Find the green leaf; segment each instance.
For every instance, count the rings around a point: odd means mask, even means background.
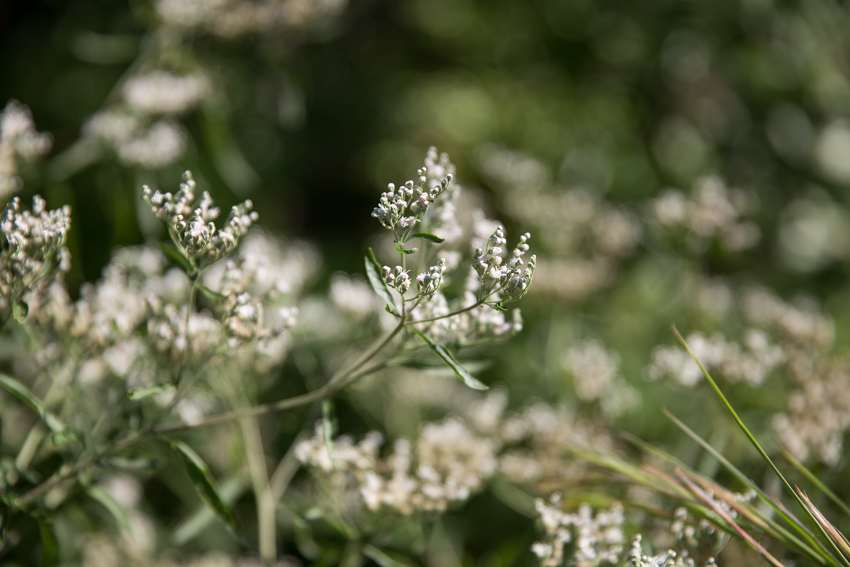
[[[51,525],[45,521],[38,521],[39,529],[42,542],[42,550],[40,564],[43,567],[47,567],[59,564],[59,544],[55,534]]]
[[[196,284],[199,291],[207,298],[212,301],[222,301],[228,297],[207,287],[201,284]]]
[[[488,305],[498,311],[502,312],[506,312],[509,310],[500,304],[501,303],[495,302],[497,303],[489,303]]]
[[[28,315],[29,310],[29,306],[24,300],[19,300],[14,302],[12,308],[14,321],[18,323],[23,323],[26,319]]]
[[[365,257],[365,267],[368,278],[373,289],[379,297],[387,303],[387,310],[392,314],[396,316],[400,316],[395,304],[395,301],[389,288],[384,282],[381,276],[381,267],[376,258],[371,248],[369,248]]]
[[[465,384],[471,388],[478,390],[487,390],[488,386],[481,382],[470,374],[468,370],[461,365],[454,357],[449,350],[442,345],[433,341],[423,333],[416,329],[412,329],[453,371]]]
[[[429,241],[435,243],[442,243],[445,239],[439,237],[431,233],[416,233],[411,236],[411,238],[417,238]]]
[[[402,248],[398,243],[394,242],[395,249],[402,254],[412,254],[416,252],[418,248],[406,249]]]
[[[219,495],[215,481],[207,465],[200,456],[191,447],[180,441],[171,441],[170,445],[182,462],[195,489],[198,494],[235,534],[238,534],[238,525],[236,517],[231,508],[224,504]]]
[[[122,506],[107,492],[100,488],[93,486],[88,486],[84,489],[88,496],[103,506],[117,521],[120,526],[130,532],[130,527],[128,515]]]
[[[56,416],[49,412],[40,399],[31,391],[25,386],[12,377],[0,373],[0,385],[9,391],[24,403],[34,410],[49,428],[55,432],[60,432],[65,430],[65,425]]]
[[[201,504],[178,525],[170,531],[172,544],[179,546],[184,545],[206,531],[209,524],[215,521],[216,515],[206,504]],[[248,474],[243,470],[221,481],[218,492],[223,502],[230,505],[238,499],[248,487],[250,483]]]
[[[188,274],[191,270],[190,263],[186,257],[179,251],[173,247],[165,243],[161,243],[160,246],[161,250],[176,264]]]
[[[363,547],[362,552],[365,556],[373,560],[381,567],[408,567],[413,564],[405,558],[395,553],[380,549],[370,544],[368,544]]]
[[[127,395],[129,399],[135,401],[161,394],[174,389],[174,385],[167,383],[156,383],[145,387],[133,389],[129,391]]]

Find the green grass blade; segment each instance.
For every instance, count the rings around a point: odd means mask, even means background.
[[[693,352],[678,330],[673,325],[673,332],[688,353],[698,365],[704,376],[738,425],[762,457],[768,464],[785,487],[788,493],[795,499],[818,529],[829,542],[845,567],[850,567],[850,562],[844,556],[799,496],[794,490],[740,418],[719,387]],[[834,565],[839,565],[835,557],[826,554],[826,550],[818,543],[819,548],[823,550],[825,557]]]
[[[784,458],[820,490],[850,517],[850,507],[844,502],[809,470],[799,461],[785,449],[781,447],[780,451]]]
[[[784,510],[779,505],[766,495],[762,489],[714,448],[686,425],[665,409],[663,413],[678,427],[705,450],[715,458],[741,482],[756,493],[759,498],[769,506],[792,527],[806,539],[812,546],[808,545],[771,518],[765,517],[765,521],[788,541],[794,543],[801,552],[811,559],[823,565],[835,562],[829,562],[817,551],[823,551],[822,547],[799,521]]]

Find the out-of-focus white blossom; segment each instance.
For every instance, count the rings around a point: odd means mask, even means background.
[[[70,267],[70,255],[64,245],[70,228],[70,207],[66,205],[60,209],[47,211],[45,200],[36,195],[31,211],[23,210],[19,198],[15,197],[5,208],[0,219],[0,227],[2,234],[0,241],[0,309],[8,309],[36,286],[49,283],[51,277],[57,272],[66,272]]]
[[[564,355],[563,365],[573,378],[573,384],[578,398],[586,402],[599,401],[607,414],[616,415],[634,406],[638,401],[638,394],[619,373],[620,357],[614,352],[609,352],[599,341],[589,340],[570,347]]]
[[[13,99],[7,103],[0,116],[0,201],[4,201],[10,195],[18,191],[23,184],[17,175],[18,171],[18,159],[32,161],[37,157],[48,152],[52,145],[52,138],[50,134],[37,132],[30,109]]]
[[[751,248],[759,242],[761,235],[757,225],[753,221],[743,220],[744,216],[752,211],[753,206],[748,195],[740,190],[728,188],[722,179],[716,176],[708,176],[699,179],[695,184],[692,193],[688,196],[677,190],[668,189],[651,202],[650,211],[652,218],[660,225],[667,228],[683,228],[695,237],[702,240],[717,239],[728,251],[741,251]]]
[[[722,334],[717,333],[708,338],[698,332],[690,334],[686,339],[692,351],[709,373],[718,373],[730,382],[743,382],[755,387],[759,386],[773,370],[785,361],[785,355],[781,347],[770,343],[769,337],[762,331],[750,328],[746,333],[743,341],[744,349],[737,343],[726,341]],[[690,355],[683,348],[676,346],[658,346],[653,350],[651,363],[646,371],[646,376],[652,380],[670,377],[687,387],[692,387],[698,383],[702,377],[702,371]]]
[[[145,114],[180,114],[193,107],[210,94],[211,88],[210,80],[202,74],[180,75],[161,70],[154,70],[146,73],[132,76],[125,83],[122,90],[125,100],[134,109]]]

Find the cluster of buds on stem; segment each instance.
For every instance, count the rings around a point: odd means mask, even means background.
[[[532,254],[526,266],[522,258],[529,249],[530,232],[521,236],[520,241],[512,253],[510,258],[506,263],[502,256],[503,252],[503,246],[507,243],[503,227],[499,226],[489,238],[484,249],[479,248],[474,252],[473,266],[479,277],[479,299],[485,299],[498,291],[503,301],[520,299],[526,293],[531,282],[536,264],[536,256]]]
[[[0,240],[0,306],[6,308],[20,300],[23,295],[34,287],[54,274],[56,269],[64,273],[70,268],[70,255],[64,246],[71,222],[70,215],[71,209],[67,205],[59,209],[47,211],[45,199],[35,195],[33,202],[32,211],[21,211],[21,200],[16,197],[7,205],[0,219],[0,228],[3,236]]]
[[[422,273],[417,276],[417,282],[419,289],[418,297],[421,297],[430,299],[439,288],[442,282],[443,276],[446,269],[446,260],[442,257],[436,265],[429,268],[428,272]]]
[[[392,183],[388,185],[388,190],[381,195],[378,206],[374,208],[372,214],[385,228],[394,231],[397,243],[402,244],[406,241],[410,234],[411,229],[421,221],[437,198],[449,188],[453,176],[441,162],[438,164],[435,158],[437,149],[432,148],[428,151],[430,160],[426,160],[426,166],[417,170],[417,181],[410,180],[398,188]],[[432,175],[437,172],[446,174],[437,182],[433,182]],[[433,171],[429,174],[429,165]]]
[[[398,266],[393,270],[388,266],[384,266],[381,273],[384,283],[388,286],[395,289],[403,296],[405,295],[411,285],[411,281],[407,270],[403,270],[402,266]]]
[[[151,211],[167,224],[172,240],[177,244],[190,264],[190,274],[218,260],[236,248],[240,239],[257,219],[259,215],[252,210],[254,204],[249,200],[233,207],[224,228],[218,230],[213,221],[221,214],[208,192],[204,192],[199,202],[195,205],[195,191],[196,185],[191,172],[187,171],[177,193],[155,191],[144,185],[142,198],[151,206]]]

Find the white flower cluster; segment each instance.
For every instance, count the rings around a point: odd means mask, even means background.
[[[500,225],[489,238],[484,248],[477,248],[474,253],[472,265],[478,275],[479,281],[478,297],[482,300],[489,297],[498,292],[503,301],[511,301],[519,299],[525,295],[532,280],[536,264],[536,256],[532,254],[526,267],[522,257],[530,250],[527,242],[530,238],[530,233],[526,233],[520,237],[520,241],[507,261],[503,257],[503,247],[507,242],[504,235],[504,230]]]
[[[186,152],[186,136],[181,126],[170,117],[163,117],[151,122],[151,118],[140,116],[127,108],[119,107],[111,107],[102,110],[90,117],[83,125],[82,132],[84,137],[101,141],[113,150],[125,166],[140,166],[146,169],[157,169],[175,162]]]
[[[416,279],[418,288],[418,292],[414,299],[422,298],[427,301],[432,298],[441,285],[446,268],[446,260],[441,258],[435,266],[431,266],[428,271],[418,275]],[[407,271],[400,266],[396,266],[394,270],[388,266],[383,266],[381,274],[384,283],[388,286],[398,291],[400,295],[405,296],[411,285],[411,281]]]
[[[438,291],[430,296],[431,300],[426,303],[421,303],[411,311],[410,317],[412,321],[425,320],[430,321],[415,324],[416,328],[425,333],[434,340],[444,344],[455,344],[461,346],[470,346],[486,340],[504,339],[514,335],[522,330],[523,326],[520,309],[510,310],[510,319],[506,318],[505,312],[497,310],[485,305],[448,317],[453,310],[445,296]],[[466,292],[460,304],[471,305],[476,303],[475,295],[471,292]]]
[[[731,383],[743,382],[755,387],[761,385],[770,373],[786,360],[785,353],[781,347],[771,343],[767,334],[757,329],[747,329],[743,340],[744,350],[739,343],[725,341],[724,335],[717,333],[708,338],[700,332],[691,333],[686,340],[691,349],[709,373],[718,373]],[[694,387],[702,378],[702,371],[690,355],[681,346],[662,346],[655,347],[652,353],[652,360],[645,373],[649,379],[654,380],[670,377],[686,387]]]
[[[10,195],[18,191],[21,186],[21,180],[17,175],[19,158],[30,161],[50,150],[52,143],[52,137],[46,133],[40,133],[35,130],[35,125],[29,108],[12,99],[7,104],[0,115],[0,201],[4,200]]]
[[[459,419],[447,419],[442,422],[425,424],[415,444],[403,439],[396,442],[391,453],[384,459],[378,458],[378,450],[383,441],[381,434],[372,431],[361,443],[355,445],[349,437],[340,437],[331,448],[326,444],[320,424],[314,437],[300,443],[295,450],[300,461],[323,472],[350,475],[367,508],[373,511],[388,508],[405,515],[429,511],[444,511],[450,503],[465,500],[480,489],[497,468],[496,451],[500,448],[496,442],[478,435]]]
[[[798,388],[788,396],[786,412],[775,414],[772,421],[772,427],[783,444],[791,454],[802,461],[813,455],[822,462],[832,466],[837,465],[843,456],[843,442],[845,434],[850,428],[850,368],[847,364],[836,363],[825,369],[809,368],[800,368],[806,374],[792,376]]]
[[[616,352],[608,351],[601,342],[594,340],[586,340],[571,347],[564,353],[563,366],[573,378],[573,384],[577,397],[584,402],[600,402],[606,414],[615,416],[635,406],[639,401],[639,394],[625,380],[619,372],[620,358]]]
[[[155,5],[156,11],[165,23],[185,27],[203,27],[215,35],[225,38],[233,38],[252,33],[269,33],[282,30],[305,28],[341,12],[347,4],[347,0],[261,0],[257,1],[243,0],[158,0]]]
[[[190,172],[186,171],[177,194],[156,192],[145,184],[143,191],[143,199],[151,206],[151,210],[156,216],[165,221],[173,240],[181,247],[181,251],[190,263],[190,275],[216,261],[235,249],[241,238],[258,217],[257,213],[251,210],[253,206],[250,199],[233,207],[224,228],[217,230],[213,221],[221,214],[207,191],[203,192],[200,202],[195,203],[195,192],[196,184]]]
[[[406,515],[424,511],[442,511],[453,502],[463,501],[482,488],[492,475],[499,472],[515,483],[531,483],[543,478],[569,478],[584,472],[584,464],[563,462],[564,449],[569,447],[586,449],[611,446],[611,440],[603,429],[590,422],[578,419],[567,411],[539,402],[517,412],[506,413],[507,397],[503,391],[495,389],[467,406],[464,417],[455,416],[421,425],[419,437],[412,441],[400,439],[395,442],[392,450],[384,459],[378,456],[384,438],[377,432],[368,433],[362,442],[356,443],[348,436],[341,436],[329,446],[320,424],[313,437],[300,443],[295,451],[298,459],[314,470],[319,482],[327,482],[350,495],[355,495],[368,510],[391,509]]]
[[[453,178],[453,166],[450,162],[447,154],[438,154],[436,148],[430,147],[426,156],[423,167],[417,170],[417,181],[410,180],[397,189],[394,184],[390,183],[386,192],[382,193],[378,204],[372,212],[372,217],[377,218],[383,227],[393,231],[396,245],[403,245],[411,235],[414,228],[420,224],[437,198],[449,188]]]
[[[660,225],[669,228],[684,228],[695,237],[702,240],[717,239],[725,249],[735,252],[748,249],[758,244],[761,234],[755,222],[741,220],[753,207],[747,195],[742,191],[728,188],[718,176],[706,176],[697,181],[690,197],[677,190],[669,189],[653,200],[650,206],[651,217]]]
[[[793,303],[789,303],[782,300],[772,292],[762,288],[751,288],[743,291],[740,303],[744,316],[753,324],[774,330],[786,340],[800,347],[821,350],[825,350],[832,346],[835,333],[833,322],[821,312],[818,306],[812,300],[800,299]]]
[[[377,297],[371,287],[362,277],[350,276],[341,272],[337,272],[331,277],[330,290],[330,298],[334,306],[343,313],[351,317],[356,321],[361,321],[369,316],[382,310],[384,305]]]
[[[211,95],[212,87],[210,79],[200,72],[182,75],[156,69],[139,73],[128,78],[122,89],[123,102],[103,109],[87,119],[82,129],[84,137],[99,140],[113,149],[124,165],[138,165],[147,169],[156,169],[174,162],[184,154],[186,146],[186,137],[182,128],[172,117],[192,109]]]
[[[630,567],[696,567],[697,563],[689,555],[687,551],[682,552],[681,554],[669,549],[666,551],[656,555],[648,555],[644,553],[641,534],[637,534],[633,539],[628,554],[628,559]],[[703,567],[714,567],[716,564],[714,557],[709,557],[706,561],[702,563]]]
[[[33,200],[32,211],[22,210],[20,199],[16,197],[6,206],[0,219],[0,227],[2,234],[0,241],[0,309],[8,309],[39,284],[46,284],[56,272],[66,272],[70,266],[70,255],[64,245],[70,228],[70,207],[66,205],[60,209],[48,211],[45,200],[36,195]]]
[[[598,510],[595,514],[589,504],[582,504],[577,513],[571,514],[563,512],[560,508],[560,494],[554,493],[548,504],[540,498],[534,502],[547,536],[546,541],[533,543],[532,550],[544,567],[556,567],[566,564],[582,567],[596,567],[600,565],[614,565],[619,561],[625,539],[623,528],[625,520],[623,507],[616,502],[610,510]],[[566,544],[572,544],[573,552],[568,559],[564,553]]]

